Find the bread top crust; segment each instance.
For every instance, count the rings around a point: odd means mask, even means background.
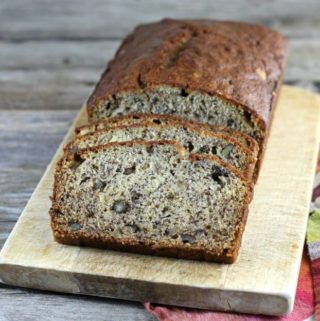
[[[252,24],[224,21],[198,20],[178,20],[164,19],[162,21],[138,26],[124,41],[116,53],[115,58],[111,60],[87,103],[89,116],[92,115],[93,109],[116,94],[127,92],[148,92],[160,86],[178,87],[190,91],[198,91],[218,96],[241,106],[251,112],[258,122],[262,130],[268,127],[273,107],[281,80],[287,53],[287,40],[276,32],[264,27]]]

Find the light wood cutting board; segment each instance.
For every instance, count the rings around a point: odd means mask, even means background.
[[[263,164],[251,206],[238,260],[234,265],[227,265],[156,257],[63,245],[54,242],[50,229],[48,213],[52,188],[54,166],[61,153],[61,146],[50,164],[3,248],[0,254],[0,276],[3,282],[13,285],[55,291],[141,301],[146,300],[159,303],[208,309],[279,315],[287,313],[292,309],[303,247],[320,134],[320,100],[318,96],[298,88],[284,87],[279,100]],[[83,107],[78,117],[64,140],[63,145],[71,137],[75,126],[86,122],[85,111]]]

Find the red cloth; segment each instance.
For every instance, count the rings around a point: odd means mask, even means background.
[[[312,262],[312,271],[314,288],[315,302],[316,305],[315,310],[315,316],[317,321],[320,320],[320,258],[313,261]]]
[[[144,304],[145,308],[152,314],[157,317],[159,321],[236,321],[264,321],[268,320],[273,321],[302,321],[313,315],[314,311],[314,300],[310,264],[306,254],[304,254],[300,270],[298,285],[294,307],[293,312],[286,316],[280,317],[250,315],[227,313],[181,308],[165,306],[155,305],[148,302]]]

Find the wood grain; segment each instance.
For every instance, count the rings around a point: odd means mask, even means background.
[[[7,71],[14,70],[18,70],[23,71],[39,69],[85,69],[90,68],[102,71],[108,60],[112,58],[121,41],[119,40],[88,40],[78,41],[44,40],[42,41],[28,41],[20,42],[0,41],[0,68]],[[313,43],[309,44],[313,49]]]
[[[75,112],[65,111],[60,112],[56,111],[44,112],[46,111],[22,111],[16,112],[0,110],[0,118],[3,120],[0,125],[0,135],[5,144],[0,145],[1,160],[0,161],[0,170],[9,168],[32,169],[38,169],[40,165],[44,168],[54,153],[54,150],[72,122],[72,118],[75,116]],[[6,187],[2,185],[1,190]],[[14,184],[13,180],[10,184]]]
[[[95,298],[84,296],[78,296],[55,294],[42,291],[38,291],[8,286],[0,284],[0,321],[10,321],[17,320],[32,321],[36,320],[47,321],[85,321],[89,320],[100,321],[128,320],[133,321],[157,321],[151,316],[146,312],[141,304],[120,301],[116,300]]]
[[[43,70],[18,71],[6,72],[0,71],[0,85],[1,109],[78,109],[81,104],[91,92],[93,88],[94,82],[98,80],[99,76],[99,72],[91,69],[72,70],[48,70]]]
[[[155,0],[121,0],[115,1],[93,0],[89,2],[82,0],[71,0],[67,1],[59,0],[54,1],[34,0],[29,2],[26,8],[24,0],[2,0],[0,8],[0,38],[13,40],[40,39],[106,39],[121,38],[131,30],[138,23],[158,20],[163,17],[186,18],[200,17],[204,18],[217,19],[242,20],[261,23],[274,28],[290,36],[318,36],[318,31],[320,27],[320,22],[318,18],[320,4],[318,0],[279,0],[269,1],[249,0],[227,1],[219,0],[215,1],[207,0],[196,1],[192,0],[187,0],[179,2],[168,0],[159,1]]]
[[[1,253],[0,275],[6,283],[58,291],[116,297],[142,301],[147,299],[156,302],[215,309],[271,314],[280,314],[288,312],[292,306],[303,246],[317,152],[320,131],[320,103],[318,97],[302,90],[285,87],[280,98],[260,177],[255,189],[255,196],[250,208],[250,212],[239,259],[231,266],[183,260],[177,260],[60,245],[52,240],[47,213],[50,203],[47,198],[51,193],[53,162],[44,176]]]

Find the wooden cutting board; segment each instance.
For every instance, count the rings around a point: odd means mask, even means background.
[[[63,245],[54,242],[50,229],[48,213],[52,188],[54,166],[61,153],[61,146],[50,164],[3,248],[0,254],[0,277],[4,283],[20,286],[55,291],[141,301],[146,300],[159,303],[208,309],[279,315],[287,313],[292,309],[303,247],[320,135],[320,98],[304,90],[290,87],[283,87],[279,100],[263,164],[251,206],[238,260],[235,264],[229,265],[163,258]],[[75,126],[86,121],[84,106],[62,144],[72,137]]]

